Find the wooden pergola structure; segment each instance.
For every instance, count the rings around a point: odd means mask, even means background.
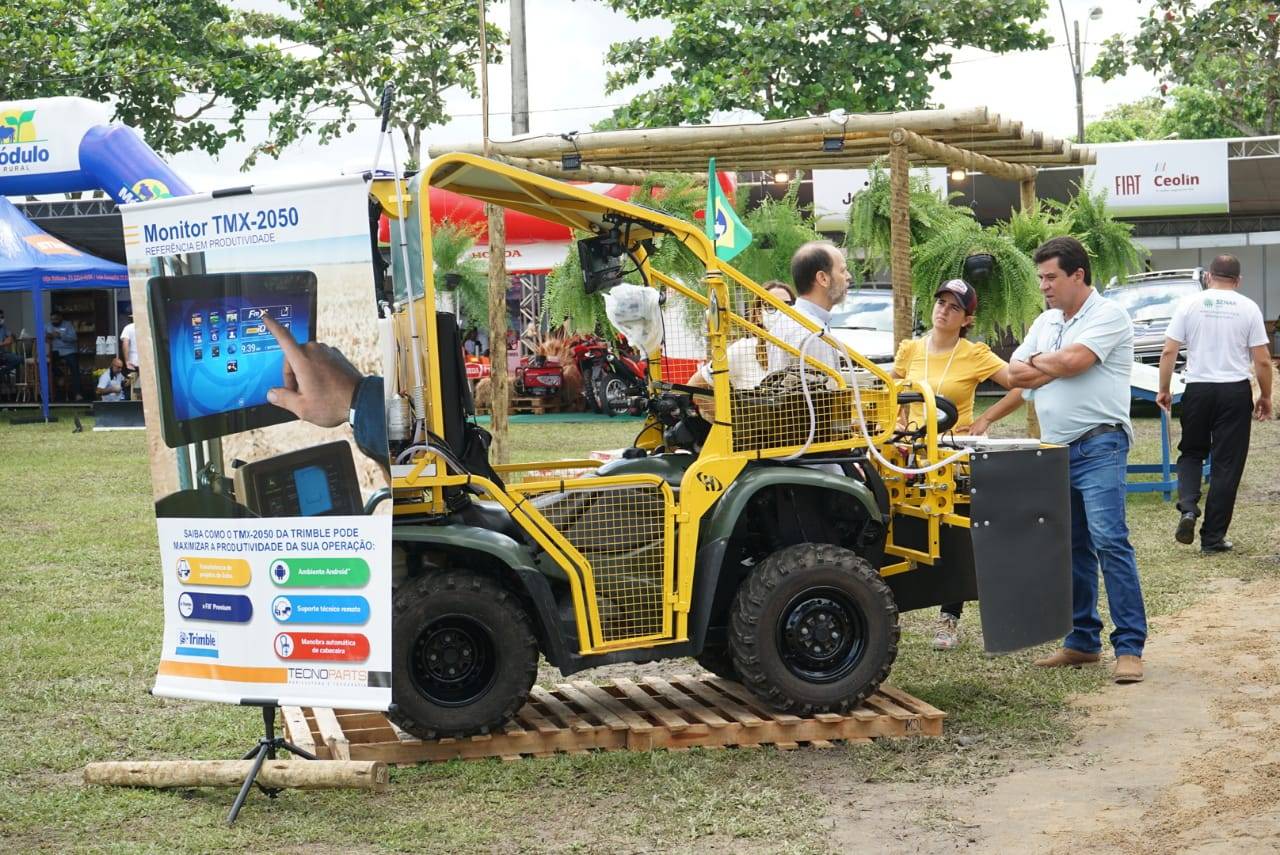
[[[508,141],[489,141],[487,152],[483,143],[433,147],[430,155],[459,151],[486,155],[537,173],[560,179],[638,183],[654,172],[684,172],[704,179],[709,158],[716,157],[717,168],[738,171],[859,168],[888,155],[891,185],[892,279],[895,297],[895,341],[908,336],[911,328],[911,273],[908,196],[910,167],[932,166],[958,168],[1020,183],[1020,206],[1026,210],[1036,204],[1035,181],[1040,167],[1093,164],[1095,160],[1092,150],[1034,131],[981,107],[956,110],[923,110],[892,113],[846,114],[836,110],[830,116],[739,124],[626,130],[526,137]]]

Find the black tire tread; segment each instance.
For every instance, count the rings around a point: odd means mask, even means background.
[[[850,550],[828,544],[806,543],[785,548],[772,554],[757,566],[740,587],[731,609],[730,644],[738,681],[768,705],[780,711],[797,715],[832,712],[844,715],[867,699],[887,678],[896,657],[900,633],[897,608],[891,591],[877,571],[863,558]],[[754,627],[779,585],[793,574],[819,565],[833,565],[857,577],[881,600],[892,627],[888,650],[875,674],[860,691],[837,704],[818,704],[803,702],[790,697],[769,679],[756,646]]]
[[[471,727],[449,729],[428,727],[407,715],[402,708],[393,704],[386,717],[403,730],[422,739],[456,738],[489,733],[513,717],[526,702],[538,671],[538,645],[530,619],[516,595],[487,575],[466,570],[452,569],[422,575],[406,582],[397,590],[392,603],[392,622],[403,619],[406,613],[418,600],[445,592],[469,591],[490,600],[505,612],[512,626],[516,627],[525,648],[533,652],[524,667],[523,690],[513,694],[498,714]]]

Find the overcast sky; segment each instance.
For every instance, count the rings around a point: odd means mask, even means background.
[[[526,0],[531,132],[556,133],[587,129],[634,93],[605,94],[605,54],[610,42],[667,32],[669,26],[659,20],[636,23],[591,0]],[[1075,135],[1075,90],[1064,40],[1063,22],[1056,0],[1051,0],[1049,13],[1041,24],[1056,42],[1046,51],[998,55],[975,49],[958,51],[951,67],[952,80],[935,80],[934,101],[948,109],[984,105],[1003,116],[1023,121],[1024,126],[1063,138]],[[169,158],[175,170],[200,189],[244,183],[271,183],[312,178],[331,170],[365,168],[371,163],[377,142],[377,124],[371,114],[363,114],[357,131],[323,148],[311,140],[290,147],[279,161],[265,159],[247,176],[237,170],[247,151],[265,132],[265,114],[248,123],[248,143],[231,143],[217,159],[196,151]],[[1150,0],[1065,0],[1068,20],[1079,19],[1086,40],[1084,67],[1089,68],[1103,39],[1118,32],[1135,32],[1138,19],[1150,5]],[[1159,81],[1144,72],[1131,72],[1126,77],[1106,83],[1086,77],[1084,87],[1086,122],[1116,105],[1152,94]],[[481,137],[480,102],[455,92],[448,104],[453,121],[426,132],[427,145],[477,140]],[[510,129],[510,70],[505,64],[490,67],[491,131],[495,139],[508,137]],[[280,9],[273,0],[232,0],[234,5],[264,9]],[[491,18],[506,30],[510,10],[504,3],[491,11]],[[752,120],[751,114],[723,114],[716,121]],[[1089,21],[1089,11],[1097,6],[1106,10],[1099,20]],[[390,165],[384,150],[383,165]]]

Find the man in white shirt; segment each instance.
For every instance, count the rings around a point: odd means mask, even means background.
[[[128,372],[137,372],[139,363],[136,328],[131,316],[129,323],[123,329],[120,334],[121,357]]]
[[[97,393],[103,402],[113,402],[125,400],[127,381],[122,360],[118,357],[114,357],[110,366],[100,377],[97,386]]]
[[[1250,415],[1262,420],[1270,418],[1272,375],[1262,314],[1255,302],[1239,293],[1240,262],[1232,255],[1219,255],[1209,267],[1206,291],[1186,297],[1178,304],[1166,332],[1166,341],[1160,364],[1160,389],[1156,402],[1167,411],[1171,408],[1170,381],[1178,351],[1187,345],[1186,389],[1182,396],[1180,456],[1177,462],[1180,518],[1174,536],[1179,543],[1193,543],[1201,490],[1203,462],[1212,455],[1209,491],[1200,532],[1202,554],[1230,551],[1233,545],[1226,538],[1250,442]],[[1255,405],[1252,400],[1250,370],[1257,374],[1261,395]]]
[[[803,314],[824,330],[829,322],[832,308],[843,300],[850,286],[851,278],[843,253],[830,241],[820,240],[804,244],[793,255],[791,263],[792,280],[798,295],[793,308]],[[798,351],[813,332],[789,316],[781,315],[769,332]],[[835,348],[815,338],[804,351],[807,355],[834,368],[840,368],[842,359]],[[771,343],[768,348],[769,371],[779,370],[798,363],[799,357]]]

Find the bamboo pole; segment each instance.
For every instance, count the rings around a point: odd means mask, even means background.
[[[134,761],[89,763],[84,770],[84,783],[91,785],[161,788],[204,787],[208,786],[237,787],[242,785],[252,768],[254,760],[188,761]],[[267,788],[322,789],[354,788],[385,792],[389,784],[388,766],[382,761],[287,760],[267,760],[263,764],[256,781]]]
[[[610,166],[584,164],[579,170],[565,170],[558,161],[517,157],[496,154],[491,156],[494,160],[541,175],[562,180],[584,180],[631,185],[638,185],[647,180],[652,180],[662,183],[661,175],[651,171]],[[690,170],[686,175],[695,182],[705,184],[707,180],[704,166],[703,171]]]
[[[492,439],[489,456],[494,463],[508,463],[509,381],[507,371],[507,348],[506,344],[507,320],[506,298],[510,281],[505,264],[505,210],[497,205],[485,204],[488,229],[488,310],[490,353],[490,431]],[[483,156],[492,157],[489,121],[488,66],[485,10],[486,0],[477,0],[480,29],[480,80],[481,84]]]
[[[909,189],[909,167],[906,144],[899,143],[891,146],[889,159],[890,171],[891,277],[894,297],[894,349],[902,341],[910,337],[912,328],[912,290],[910,244]]]
[[[1032,177],[1021,181],[1019,185],[1020,193],[1020,210],[1026,213],[1035,211],[1038,205],[1036,193],[1036,178]],[[1041,435],[1040,425],[1033,400],[1026,402],[1027,435],[1038,439]]]
[[[897,128],[891,134],[891,142],[896,145],[903,145],[918,153],[955,168],[963,168],[971,172],[981,172],[994,177],[1020,181],[1034,176],[1036,171],[1034,167],[1023,164],[1012,164],[930,139],[903,128]]]
[[[896,128],[933,132],[947,128],[984,128],[991,124],[988,109],[980,106],[961,110],[920,110],[897,113],[851,114],[841,123],[827,116],[741,124],[605,131],[577,135],[571,142],[558,135],[546,135],[492,143],[494,151],[501,154],[537,158],[557,158],[562,154],[576,151],[586,154],[602,149],[629,149],[653,146],[664,149],[676,145],[701,143],[718,145],[751,144],[790,139],[798,134],[833,135],[873,131],[883,133]],[[482,154],[484,146],[472,143],[456,143],[430,149],[432,155],[453,151]]]

